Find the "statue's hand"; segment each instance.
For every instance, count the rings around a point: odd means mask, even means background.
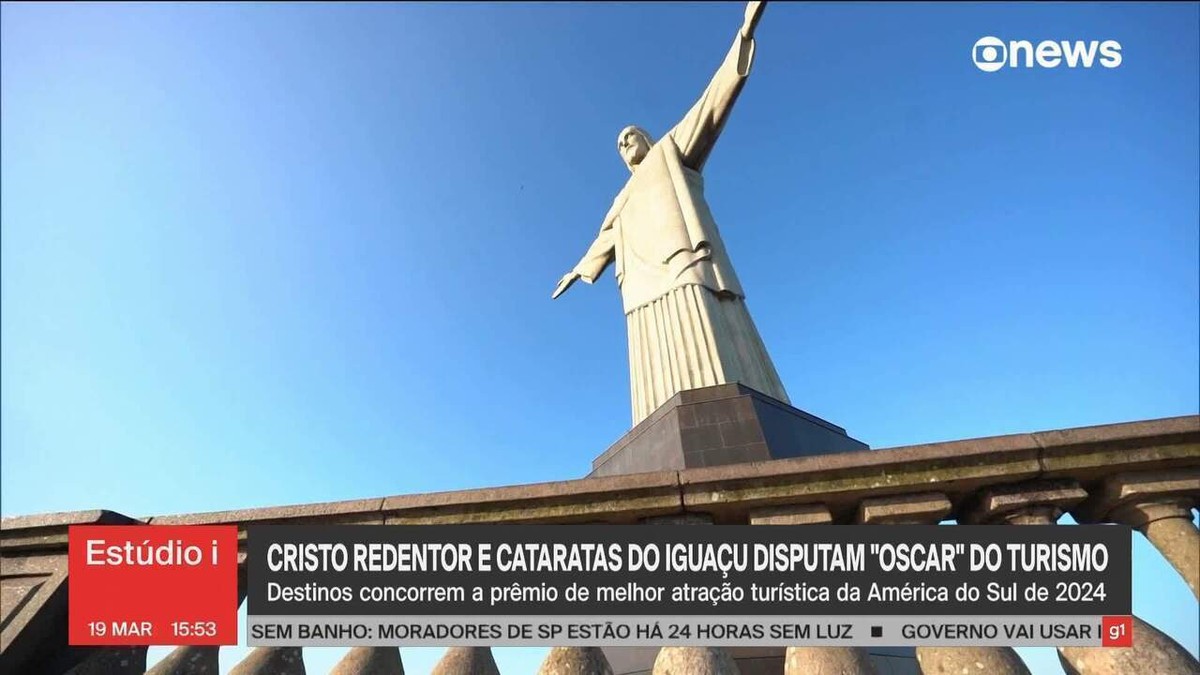
[[[752,38],[756,27],[761,17],[763,9],[765,5],[765,1],[752,1],[748,3],[745,12],[745,17],[743,25],[741,29],[741,34],[744,38],[748,39]]]
[[[557,298],[569,288],[574,282],[580,278],[579,274],[575,272],[570,272],[563,276],[559,281],[555,290],[552,295],[552,300]]]

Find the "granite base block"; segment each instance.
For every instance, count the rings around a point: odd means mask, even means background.
[[[680,469],[845,452],[869,450],[867,445],[847,435],[845,429],[737,383],[690,390],[678,393],[631,430],[593,461],[591,477]]]

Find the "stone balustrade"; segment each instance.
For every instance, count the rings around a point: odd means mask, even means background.
[[[964,525],[988,523],[1051,525],[1067,512],[1082,523],[1121,523],[1140,531],[1180,574],[1193,593],[1200,593],[1200,538],[1192,511],[1200,504],[1200,415],[1176,418],[763,462],[506,487],[225,512],[139,518],[98,511],[5,518],[0,525],[0,627],[0,672],[90,673],[146,673],[146,648],[71,648],[66,645],[66,528],[76,524],[236,524],[242,527],[255,523],[322,524],[560,523],[891,524],[936,523],[951,518]],[[1128,649],[1061,648],[1060,659],[1069,674],[1153,672],[1157,675],[1200,675],[1200,664],[1170,637],[1135,617],[1134,645]],[[916,651],[921,673],[1025,673],[1029,671],[1011,648],[921,648]],[[861,649],[789,648],[778,672],[864,675],[876,672]],[[654,664],[653,675],[700,675],[736,673],[739,668],[723,649],[663,648]],[[546,657],[538,675],[607,675],[613,672],[601,650],[592,648],[555,648]],[[261,648],[253,650],[230,671],[238,675],[305,673],[300,648]],[[405,673],[400,649],[358,648],[350,650],[331,672],[341,675]],[[216,673],[220,654],[217,648],[182,647],[151,668],[154,675]],[[439,675],[498,674],[490,648],[450,648],[432,671]]]

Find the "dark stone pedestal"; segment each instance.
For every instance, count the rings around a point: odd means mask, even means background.
[[[750,462],[852,451],[869,450],[867,445],[848,436],[844,429],[737,383],[684,391],[675,395],[593,461],[592,477]]]
[[[869,450],[867,445],[851,437],[840,427],[737,383],[684,391],[675,395],[593,461],[592,477],[689,468]],[[737,647],[727,648],[743,675],[783,675],[785,648]],[[650,675],[658,647],[602,648],[616,675]],[[912,649],[871,648],[869,652],[879,674],[916,675],[918,671]]]

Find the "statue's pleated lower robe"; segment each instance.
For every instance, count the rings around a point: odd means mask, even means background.
[[[704,286],[692,284],[674,288],[660,298],[632,311],[626,315],[628,333],[633,421],[636,425],[677,392],[701,387],[738,382],[784,402],[790,402],[743,299],[730,295],[722,299]]]

